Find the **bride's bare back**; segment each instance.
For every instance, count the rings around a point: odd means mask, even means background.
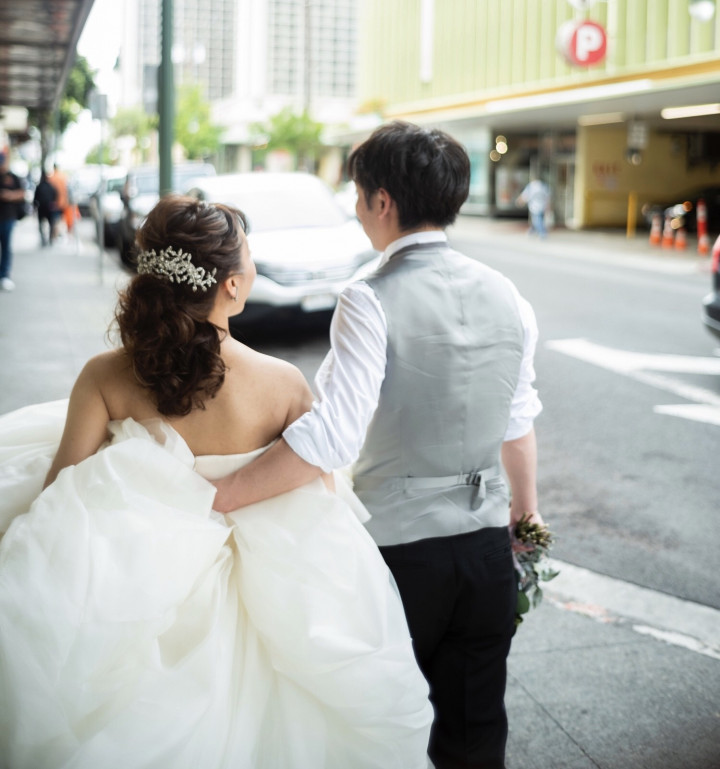
[[[96,451],[108,437],[107,427],[108,421],[129,418],[139,421],[156,418],[165,419],[183,438],[194,455],[230,454],[245,453],[267,445],[279,436],[286,427],[310,408],[313,394],[300,371],[289,363],[257,352],[229,337],[221,344],[222,356],[227,368],[224,382],[215,397],[205,401],[205,409],[195,408],[187,416],[165,417],[158,412],[150,392],[137,382],[129,360],[123,350],[116,350],[96,356],[87,363],[73,388],[65,430],[60,446],[45,484],[52,482],[63,467],[78,463]]]

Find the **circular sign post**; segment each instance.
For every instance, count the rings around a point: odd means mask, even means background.
[[[573,20],[564,23],[559,29],[556,38],[556,45],[559,51],[571,65],[584,67],[596,65],[603,61],[607,52],[607,37],[604,28],[598,23],[588,20],[579,21]]]

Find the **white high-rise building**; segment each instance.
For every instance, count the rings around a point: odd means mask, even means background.
[[[199,83],[212,105],[214,120],[225,128],[224,141],[226,148],[223,165],[233,169],[249,167],[248,137],[250,124],[264,121],[287,105],[298,111],[306,108],[314,119],[330,124],[344,123],[350,118],[356,103],[356,72],[358,0],[174,0],[173,59],[175,63],[175,84]],[[161,0],[125,0],[125,30],[121,60],[120,102],[123,107],[141,104],[151,110],[156,98],[156,69],[160,61],[160,26]]]

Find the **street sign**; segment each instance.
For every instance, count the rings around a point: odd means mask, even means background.
[[[572,66],[590,66],[601,63],[605,58],[607,50],[607,36],[603,27],[594,21],[586,20],[572,20],[564,23],[558,30],[556,38],[556,45],[558,50]]]
[[[107,95],[101,93],[95,90],[90,92],[88,100],[88,105],[91,111],[91,115],[93,119],[104,120],[108,118],[108,112]]]

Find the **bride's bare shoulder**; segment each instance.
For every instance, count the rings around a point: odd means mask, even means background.
[[[121,348],[106,351],[98,354],[88,360],[83,369],[83,373],[97,379],[104,379],[107,377],[114,377],[123,372],[129,371],[131,367],[127,356]]]
[[[304,378],[299,369],[294,365],[284,360],[255,350],[238,342],[230,346],[225,357],[226,363],[231,371],[278,377],[289,379]]]
[[[257,351],[240,344],[225,355],[225,361],[228,368],[225,380],[229,391],[254,392],[267,405],[274,404],[290,410],[307,409],[312,401],[312,392],[305,377],[299,368],[289,362]]]

